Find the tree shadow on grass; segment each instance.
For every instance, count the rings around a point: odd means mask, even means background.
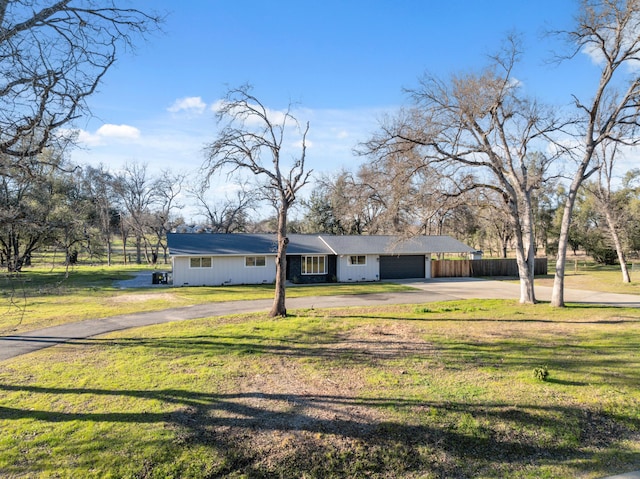
[[[546,342],[540,340],[539,333],[535,328],[529,333],[523,332],[517,337],[482,337],[454,338],[448,341],[423,339],[418,331],[413,337],[399,336],[381,326],[367,332],[368,338],[355,337],[349,332],[323,332],[319,334],[308,331],[294,337],[267,338],[259,332],[254,333],[244,332],[232,333],[214,332],[199,335],[156,337],[85,338],[81,339],[18,336],[15,340],[57,344],[62,340],[71,345],[122,348],[148,348],[157,353],[178,354],[182,356],[216,357],[222,355],[246,356],[263,355],[272,357],[299,358],[356,366],[367,365],[372,366],[389,360],[409,358],[432,365],[451,368],[484,367],[530,370],[545,364],[551,372],[551,384],[577,387],[598,384],[613,386],[635,387],[638,383],[638,361],[629,360],[637,357],[638,333],[630,332],[624,341],[612,341],[610,332],[605,331],[596,336],[594,344],[579,335],[573,339],[567,332]],[[565,373],[580,377],[588,377],[590,382],[566,380],[556,377]]]
[[[213,357],[225,354],[309,359],[326,362],[335,362],[349,366],[376,365],[386,361],[407,359],[450,368],[485,367],[531,370],[544,364],[551,371],[551,384],[577,387],[598,384],[613,386],[636,387],[638,383],[638,360],[630,362],[629,358],[637,358],[637,347],[640,337],[630,336],[626,340],[594,345],[580,338],[573,339],[567,334],[547,343],[541,342],[535,330],[529,335],[522,335],[516,338],[481,338],[455,339],[448,342],[421,340],[419,333],[412,337],[397,336],[381,329],[371,332],[369,338],[353,337],[350,332],[325,332],[321,335],[308,334],[295,338],[282,337],[267,339],[259,333],[226,334],[213,332],[208,334],[173,337],[148,337],[92,338],[68,341],[70,344],[87,345],[121,348],[149,348],[158,353],[163,352],[188,356]],[[567,373],[573,376],[588,377],[590,382],[562,380],[556,376]],[[611,336],[605,331],[602,336],[609,340]]]
[[[309,477],[382,476],[395,477],[431,474],[437,477],[505,477],[542,464],[553,465],[571,464],[572,471],[607,475],[612,471],[599,469],[598,455],[611,455],[615,462],[631,469],[640,468],[639,458],[619,442],[627,438],[636,440],[640,422],[636,416],[616,416],[581,406],[512,404],[495,402],[424,402],[407,397],[363,398],[352,395],[290,394],[256,390],[215,394],[186,389],[118,390],[80,388],[49,388],[27,385],[0,384],[0,393],[26,393],[34,398],[33,404],[46,404],[46,397],[86,396],[89,404],[92,397],[129,398],[163,403],[162,412],[103,410],[98,412],[74,411],[57,407],[32,409],[9,404],[0,405],[0,421],[34,420],[49,424],[76,422],[80,423],[157,425],[170,430],[173,438],[159,461],[170,461],[185,449],[203,447],[221,460],[209,477],[244,474],[248,477],[299,477],[304,470]],[[554,379],[554,368],[587,375],[595,382],[624,385],[637,384],[637,367],[624,361],[635,353],[637,341],[620,341],[596,348],[564,337],[547,346],[531,337],[454,339],[434,342],[376,327],[364,339],[351,331],[323,332],[303,331],[294,338],[282,337],[268,338],[259,332],[215,332],[190,336],[98,338],[71,341],[78,345],[93,345],[102,348],[148,348],[155,354],[178,358],[193,355],[211,357],[263,355],[267,357],[311,360],[327,363],[335,361],[348,368],[407,359],[421,364],[445,364],[447,368],[485,367],[528,368],[548,362],[552,373],[549,387],[564,388],[586,387],[583,382]],[[73,455],[81,439],[65,438],[64,454]],[[25,472],[18,463],[10,472],[17,475]],[[144,442],[135,446],[143,450],[147,439],[135,439]],[[151,460],[144,468],[160,467]],[[120,448],[132,447],[123,438]],[[45,459],[37,467],[47,468]]]
[[[179,389],[149,390],[122,390],[54,388],[0,384],[0,391],[15,391],[38,395],[73,395],[123,397],[159,401],[166,404],[166,412],[104,412],[90,413],[23,409],[7,406],[0,407],[0,421],[32,419],[49,423],[79,422],[104,423],[159,424],[174,431],[175,440],[183,447],[196,445],[211,449],[224,458],[215,474],[245,474],[249,477],[267,477],[274,472],[284,477],[297,477],[303,471],[316,471],[316,476],[351,474],[410,475],[429,472],[439,477],[468,477],[479,473],[490,476],[507,471],[514,472],[540,462],[548,464],[576,463],[582,471],[607,473],[592,470],[594,451],[612,449],[631,463],[632,454],[615,446],[619,441],[629,438],[640,426],[640,421],[614,417],[577,407],[526,405],[515,406],[504,403],[469,404],[457,402],[435,403],[403,398],[363,398],[339,395],[282,394],[258,392],[211,394]],[[278,439],[288,434],[298,442],[278,452]],[[465,416],[479,425],[470,429],[454,419]],[[267,466],[264,461],[265,449],[274,455]],[[73,453],[74,443],[65,444],[68,455]],[[376,411],[376,415],[362,415],[362,411]],[[563,440],[568,435],[576,436],[571,440]],[[18,468],[8,472],[21,473]],[[342,448],[335,445],[342,440]],[[386,414],[391,408],[395,414]]]

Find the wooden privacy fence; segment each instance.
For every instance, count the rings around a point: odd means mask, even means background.
[[[509,277],[518,276],[518,269],[516,259],[485,259],[483,260],[435,260],[431,262],[431,275],[433,278],[440,277],[478,277],[505,276]],[[535,258],[534,275],[547,275],[547,258]]]

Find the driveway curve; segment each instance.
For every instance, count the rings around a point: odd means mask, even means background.
[[[169,322],[245,313],[268,311],[272,304],[272,300],[261,300],[209,303],[159,311],[130,314],[88,320],[45,328],[16,335],[0,336],[0,361],[5,360],[59,344],[83,340],[109,332]],[[287,307],[291,310],[306,308],[334,308],[354,306],[371,306],[395,304],[416,304],[459,299],[519,299],[519,284],[473,278],[439,278],[439,279],[404,281],[400,282],[414,287],[416,291],[356,295],[316,296],[287,299]],[[623,307],[640,307],[640,296],[577,290],[565,290],[565,298],[567,302]],[[550,300],[552,288],[536,286],[536,297],[541,300]]]

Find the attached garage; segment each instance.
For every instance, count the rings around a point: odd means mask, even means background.
[[[401,255],[397,256],[387,255],[380,255],[380,279],[398,279],[421,278],[425,278],[425,255]]]

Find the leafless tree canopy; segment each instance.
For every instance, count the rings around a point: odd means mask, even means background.
[[[521,302],[535,302],[533,287],[533,261],[534,245],[532,209],[532,193],[539,188],[552,163],[562,152],[561,143],[557,141],[567,123],[558,117],[553,109],[522,95],[513,73],[520,56],[518,37],[510,37],[503,47],[482,72],[450,76],[446,81],[428,74],[420,80],[419,87],[409,92],[414,104],[382,127],[380,132],[365,145],[365,152],[377,158],[401,158],[409,177],[425,169],[438,172],[440,193],[444,196],[455,197],[480,189],[493,191],[502,197],[515,230],[516,249],[521,281]],[[546,156],[535,153],[545,149],[549,143],[557,144],[556,154]]]
[[[640,0],[582,0],[573,30],[558,33],[566,38],[572,50],[571,58],[579,52],[588,53],[599,64],[599,79],[591,97],[583,98],[574,97],[578,118],[575,136],[580,147],[565,204],[560,233],[554,285],[551,302],[553,306],[564,306],[564,275],[572,214],[578,192],[584,182],[600,168],[592,161],[599,145],[609,142],[616,142],[633,145],[640,143],[637,128],[640,123],[640,77],[637,72],[640,55]]]
[[[305,168],[306,154],[306,139],[310,124],[301,130],[289,107],[284,113],[270,111],[254,96],[250,85],[245,85],[228,92],[218,113],[218,120],[223,126],[217,137],[206,149],[206,158],[202,168],[206,178],[217,172],[226,170],[231,175],[243,172],[253,174],[258,181],[263,181],[264,196],[269,199],[278,211],[276,274],[274,304],[270,316],[286,316],[285,299],[285,286],[287,235],[287,217],[289,208],[295,203],[297,192],[309,182],[311,171]],[[297,126],[301,135],[300,152],[287,163],[284,140],[290,124]]]
[[[0,150],[4,158],[17,158],[34,157],[53,139],[54,131],[70,122],[86,111],[86,98],[93,93],[121,49],[131,48],[133,39],[157,27],[160,19],[136,9],[118,7],[122,2],[114,0],[0,0]]]

